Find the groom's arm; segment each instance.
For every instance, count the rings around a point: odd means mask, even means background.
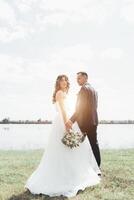
[[[71,118],[70,119],[73,124],[75,121],[77,121],[77,118],[79,114],[80,114],[83,109],[83,106],[87,97],[87,89],[84,87],[83,86],[78,94],[76,105],[75,111]]]
[[[79,91],[77,98],[75,109],[75,111],[73,115],[71,116],[70,121],[73,123],[76,121],[78,113],[78,104],[80,96],[79,97],[80,93]]]
[[[75,112],[70,119],[70,120],[73,124],[76,120],[77,116],[76,111]]]

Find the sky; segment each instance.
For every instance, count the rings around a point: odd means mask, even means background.
[[[134,119],[134,58],[133,54],[134,50],[134,0],[56,0],[0,0],[0,120],[7,117],[14,120],[23,120],[27,119],[31,120],[42,119],[52,119],[54,112],[52,101],[51,102],[55,81],[59,74],[66,74],[69,78],[71,85],[69,94],[70,100],[70,105],[73,110],[75,103],[76,95],[79,89],[76,80],[76,73],[80,71],[86,71],[89,76],[89,81],[97,91],[99,100],[98,109],[99,119]]]

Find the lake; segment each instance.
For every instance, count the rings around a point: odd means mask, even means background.
[[[10,149],[14,150],[19,149],[17,150],[32,149],[38,149],[42,148],[45,149],[50,133],[51,128],[51,124],[47,125],[43,124],[13,124],[0,124],[0,149],[10,150]],[[98,138],[99,144],[101,149],[119,149],[134,148],[134,124],[100,124],[98,127]]]

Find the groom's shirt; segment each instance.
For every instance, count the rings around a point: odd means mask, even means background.
[[[73,115],[70,119],[73,123],[76,121],[77,121],[80,128],[82,132],[86,132],[94,125],[98,126],[98,116],[97,111],[98,101],[98,97],[97,93],[91,85],[92,84],[86,83],[81,88],[78,94],[76,105],[75,113]]]

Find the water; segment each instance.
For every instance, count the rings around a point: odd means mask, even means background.
[[[11,149],[15,150],[16,149],[20,150],[29,149],[39,149],[41,148],[45,149],[50,134],[51,126],[53,125],[40,125],[34,124],[36,125],[14,124],[10,124],[8,125],[4,124],[0,124],[0,149]],[[126,124],[120,125],[116,124],[118,125],[99,125],[98,128],[98,138],[99,144],[101,149],[119,149],[134,148],[134,126],[133,124],[127,125]]]
[[[108,125],[104,124],[103,125],[99,125],[98,130],[98,140],[101,148],[104,149],[121,149],[134,148],[134,124],[111,124],[113,125],[106,124]]]

